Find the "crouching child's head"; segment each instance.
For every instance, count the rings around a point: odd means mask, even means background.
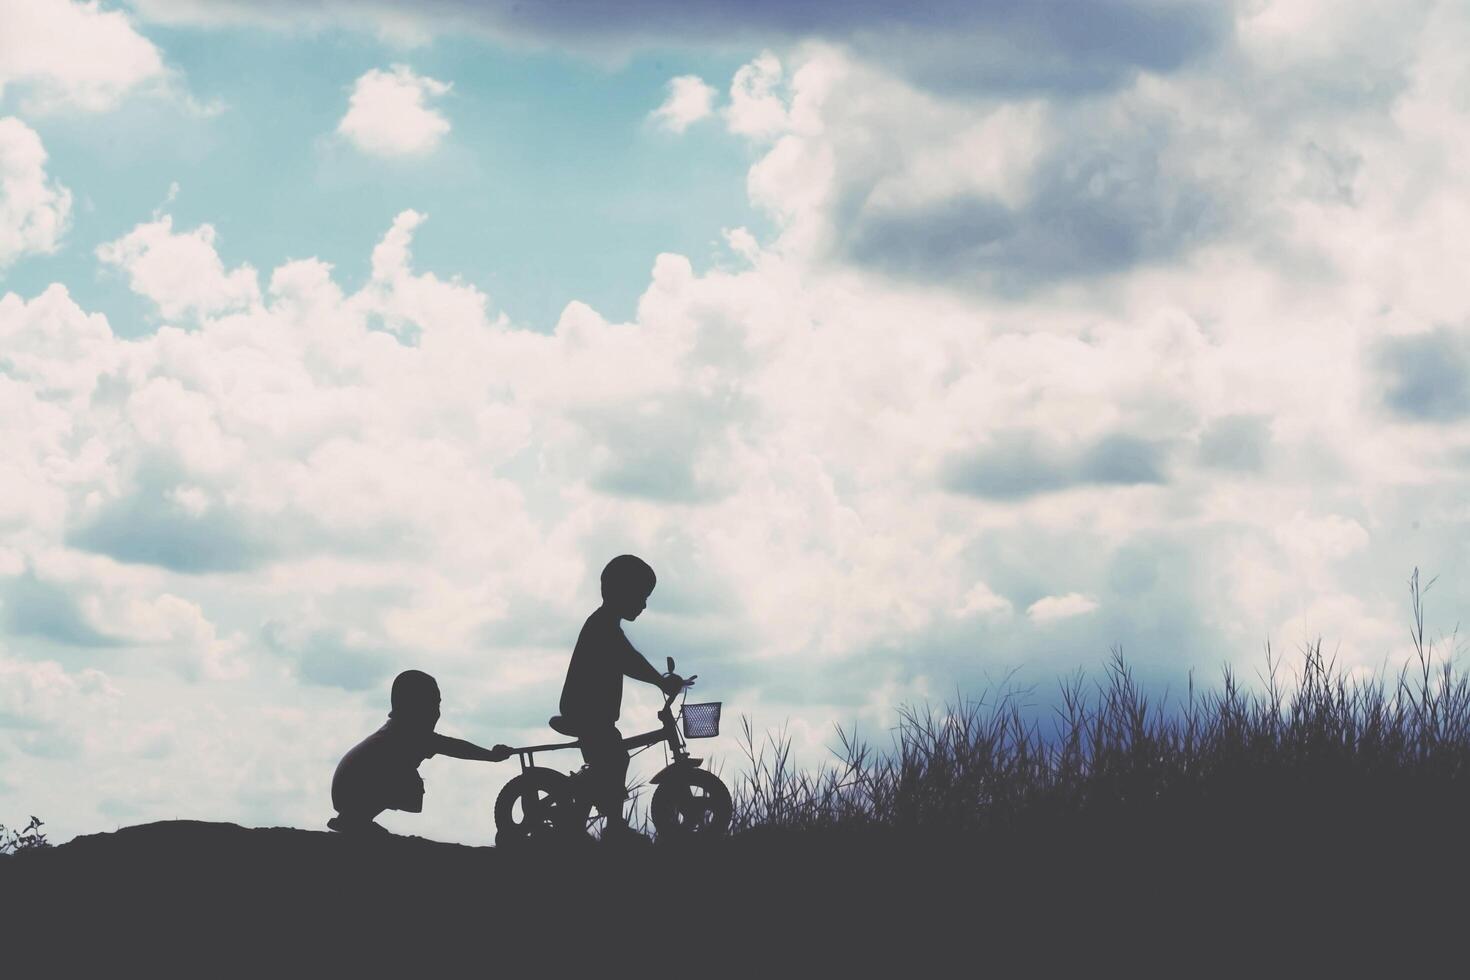
[[[440,718],[441,694],[436,681],[430,674],[417,670],[406,670],[397,675],[392,685],[390,718],[398,723],[432,730]]]

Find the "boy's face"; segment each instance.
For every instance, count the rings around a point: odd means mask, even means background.
[[[613,597],[610,603],[621,619],[629,621],[635,620],[646,607],[647,601],[651,594],[651,590],[647,592],[635,591]]]
[[[442,698],[436,688],[431,697],[427,697],[405,714],[413,723],[426,726],[431,729],[436,726],[441,716],[441,708]]]

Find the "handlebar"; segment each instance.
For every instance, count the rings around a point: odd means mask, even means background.
[[[665,705],[665,710],[669,707],[675,698],[693,685],[698,675],[692,675],[688,678],[684,679],[684,683],[681,689],[673,693],[666,696]],[[675,666],[675,660],[671,657],[666,657],[667,669],[666,676],[674,674]]]

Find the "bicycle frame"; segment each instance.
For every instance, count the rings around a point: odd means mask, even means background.
[[[632,750],[664,742],[668,744],[674,756],[672,765],[687,764],[690,760],[686,743],[679,731],[671,708],[673,701],[685,692],[687,688],[666,697],[664,704],[657,714],[661,724],[659,728],[622,739],[623,748]],[[534,753],[579,748],[583,745],[579,739],[574,741],[513,748],[513,752],[517,755],[522,771],[535,766]],[[656,784],[664,773],[660,772],[649,781]]]
[[[662,743],[670,749],[673,759],[646,782],[657,785],[650,804],[650,816],[659,832],[682,836],[710,827],[713,834],[723,834],[729,829],[731,804],[729,791],[715,774],[699,769],[704,760],[691,756],[675,715],[682,716],[683,702],[677,710],[673,707],[696,678],[692,675],[679,690],[667,695],[657,714],[659,727],[620,740],[623,747],[630,752]],[[580,822],[587,821],[582,830],[592,831],[590,811],[596,804],[588,782],[592,769],[585,765],[570,774],[536,764],[535,754],[584,747],[585,736],[570,741],[515,747],[510,750],[520,761],[521,773],[502,787],[495,804],[498,843],[576,830]],[[568,735],[576,734],[554,717],[554,729]],[[671,657],[667,676],[673,676],[674,665]]]

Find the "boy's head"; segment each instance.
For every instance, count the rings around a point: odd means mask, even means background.
[[[601,574],[601,592],[605,605],[612,609],[622,618],[630,621],[636,618],[644,609],[648,598],[656,585],[656,577],[652,568],[644,561],[634,555],[619,555],[606,565]]]
[[[417,670],[406,670],[397,675],[392,685],[390,698],[391,702],[390,717],[402,721],[421,724],[427,723],[431,728],[439,721],[441,695],[436,681],[430,674]]]

